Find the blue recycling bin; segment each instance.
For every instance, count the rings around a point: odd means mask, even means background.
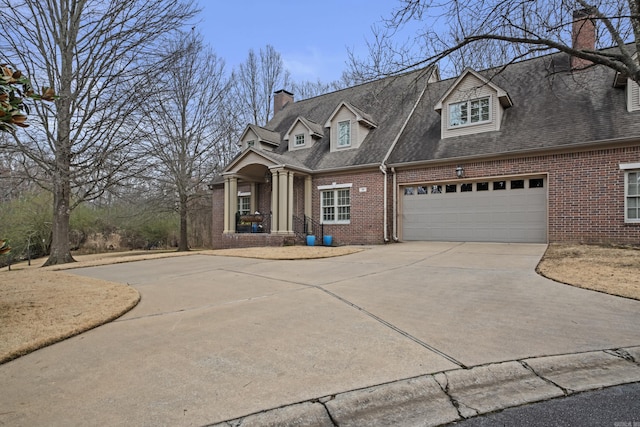
[[[313,235],[308,235],[306,238],[307,246],[314,246],[315,244],[315,236]]]
[[[331,246],[332,244],[332,236],[330,235],[325,235],[323,238],[323,242],[324,246]]]

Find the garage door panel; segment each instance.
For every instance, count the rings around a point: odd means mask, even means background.
[[[541,188],[527,188],[510,190],[507,182],[507,190],[480,191],[404,196],[402,210],[403,240],[483,241],[510,242],[530,242],[541,243],[546,242],[547,207],[546,184]]]

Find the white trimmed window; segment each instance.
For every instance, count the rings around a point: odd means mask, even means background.
[[[305,135],[303,134],[298,134],[296,135],[295,136],[295,146],[301,146],[305,144]]]
[[[250,195],[242,195],[238,197],[238,210],[240,215],[247,215],[251,214],[250,197]]]
[[[251,140],[247,141],[247,147],[254,147],[255,145],[255,140]]]
[[[338,123],[338,140],[337,147],[347,147],[351,145],[350,137],[351,125],[350,120],[345,120],[347,121],[342,121]]]
[[[321,190],[321,216],[323,224],[350,224],[350,187],[347,188],[336,188],[324,190]]]
[[[625,172],[625,222],[640,223],[640,169],[638,170],[630,170]]]
[[[454,127],[481,123],[490,121],[490,96],[477,99],[457,103],[449,104],[449,127]]]

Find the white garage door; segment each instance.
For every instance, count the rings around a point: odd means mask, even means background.
[[[425,184],[401,187],[403,193],[402,206],[402,240],[503,242],[545,243],[547,239],[547,201],[546,180],[541,177],[502,180],[445,184]]]

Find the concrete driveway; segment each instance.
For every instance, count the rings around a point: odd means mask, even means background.
[[[206,425],[300,402],[315,402],[320,398],[444,371],[457,372],[500,362],[638,346],[640,342],[640,302],[558,284],[538,276],[534,270],[547,246],[527,244],[435,243],[414,242],[375,247],[348,256],[313,260],[281,261],[198,255],[71,270],[75,274],[130,284],[140,291],[142,299],[138,306],[118,320],[0,366],[0,425],[140,425]]]

